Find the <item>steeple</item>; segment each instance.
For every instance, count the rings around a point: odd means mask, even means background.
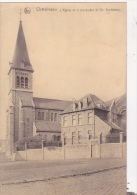
[[[26,43],[24,34],[22,25],[22,21],[20,21],[18,33],[16,43],[13,59],[12,63],[11,68],[14,68],[26,70],[33,71],[32,65],[31,65],[29,57]]]

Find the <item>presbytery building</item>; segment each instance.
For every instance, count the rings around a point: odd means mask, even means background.
[[[88,94],[79,100],[74,102],[63,111],[61,112],[62,120],[62,141],[65,145],[82,144],[86,144],[88,140],[92,140],[92,141],[96,139],[101,135],[101,141],[105,141],[107,136],[113,133],[127,132],[126,131],[126,95],[116,98],[107,102],[102,101],[101,99],[96,96],[92,94]]]

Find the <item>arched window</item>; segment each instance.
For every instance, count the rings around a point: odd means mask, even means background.
[[[38,112],[38,120],[42,119],[41,118],[41,112]]]
[[[21,77],[21,87],[24,88],[24,79],[25,78]]]
[[[25,81],[25,88],[28,88],[28,78],[26,76]]]
[[[53,121],[53,113],[51,113],[51,121]]]
[[[16,80],[17,78],[16,83],[17,87],[20,87],[20,77],[18,75],[17,77]]]
[[[54,121],[57,121],[57,113],[55,113],[54,116]]]

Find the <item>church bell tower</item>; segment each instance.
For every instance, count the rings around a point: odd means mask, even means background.
[[[14,54],[12,63],[10,63],[10,68],[8,73],[9,77],[9,100],[8,121],[8,129],[7,133],[12,147],[14,143],[23,138],[23,137],[32,136],[33,130],[34,114],[33,93],[33,73],[34,71],[31,64],[29,57],[25,38],[23,30],[22,21],[20,21],[19,26],[19,27]]]

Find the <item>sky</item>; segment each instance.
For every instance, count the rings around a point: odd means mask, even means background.
[[[68,100],[79,99],[89,93],[94,94],[105,101],[120,96],[126,92],[126,9],[126,3],[2,3],[0,9],[0,22],[1,26],[0,33],[0,48],[1,52],[0,61],[0,103],[1,129],[0,136],[4,139],[6,132],[6,110],[8,106],[8,98],[9,82],[7,73],[9,69],[9,61],[12,62],[20,19],[20,8],[22,11],[21,18],[30,59],[32,65],[34,70],[33,77],[33,89],[34,97],[38,97]],[[27,7],[31,9],[30,14],[26,14],[23,10]]]

